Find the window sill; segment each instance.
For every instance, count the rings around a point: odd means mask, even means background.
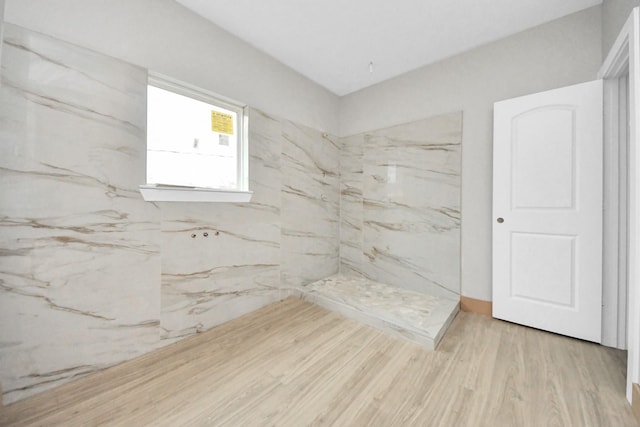
[[[222,190],[205,188],[146,185],[140,185],[139,189],[145,201],[170,202],[216,202],[237,203],[250,202],[253,192],[249,191]]]

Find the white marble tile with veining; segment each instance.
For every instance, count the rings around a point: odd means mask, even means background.
[[[146,72],[134,66],[6,24],[4,37],[2,78],[0,93],[0,274],[0,375],[6,404],[154,349],[159,336],[159,214],[156,207],[143,201],[136,187],[144,181]]]
[[[145,179],[145,109],[146,71],[111,58],[7,24],[5,31],[0,106],[0,343],[0,376],[6,404],[138,355],[259,308],[289,295],[313,295],[321,303],[357,306],[358,296],[345,297],[336,281],[325,284],[328,297],[301,287],[338,272],[340,254],[342,270],[425,292],[441,288],[454,293],[459,276],[459,150],[455,115],[352,137],[343,140],[252,109],[250,115],[250,188],[254,193],[251,203],[227,204],[145,203],[137,190]],[[394,310],[377,319],[381,326],[413,338],[418,335],[409,327],[395,325]],[[362,308],[351,310],[369,323],[373,317]],[[348,280],[345,289],[366,293],[377,287],[350,287]],[[422,319],[409,317],[430,328]]]
[[[344,139],[346,162],[357,163],[359,149],[362,153],[362,175],[356,167],[351,167],[351,175],[345,179],[341,198],[341,271],[348,273],[355,272],[377,281],[412,290],[452,299],[458,299],[460,283],[460,166],[462,117],[460,113],[452,113],[363,134]],[[357,247],[361,237],[362,243],[360,253]]]
[[[189,204],[161,203],[162,219],[162,308],[161,322],[163,343],[168,343],[180,338],[202,331],[276,301],[280,299],[280,223],[281,205],[280,201],[281,181],[280,163],[281,153],[281,121],[257,110],[251,110],[250,125],[250,190],[254,192],[250,203],[228,204],[205,203]]]
[[[281,279],[284,286],[295,286],[307,284],[320,278],[336,273],[338,269],[339,200],[339,145],[336,138],[286,120],[283,124],[282,170],[282,265]]]
[[[190,206],[162,206],[162,313],[161,318],[162,338],[171,340],[205,330],[278,300],[279,294],[280,231],[277,225],[277,216],[232,205],[199,204]]]
[[[420,344],[432,349],[435,348],[458,311],[458,302],[383,284],[361,277],[337,275],[307,285],[299,291],[301,298],[319,305],[392,334]]]
[[[282,120],[252,107],[250,111],[249,124],[249,186],[253,194],[249,208],[244,203],[237,206],[253,209],[264,209],[279,216],[281,208],[280,194],[282,183],[281,169],[282,165]],[[277,219],[275,223],[280,224]]]
[[[362,274],[363,264],[363,229],[363,159],[364,133],[341,139],[340,171],[341,175],[340,186],[340,272],[347,274]]]

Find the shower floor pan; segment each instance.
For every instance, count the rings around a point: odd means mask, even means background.
[[[459,302],[399,288],[358,277],[335,275],[310,284],[300,289],[300,298],[401,338],[406,339],[434,350],[459,310]]]

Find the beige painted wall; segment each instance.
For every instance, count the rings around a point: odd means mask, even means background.
[[[597,6],[473,50],[344,97],[340,104],[340,135],[345,136],[458,110],[463,110],[462,200],[462,295],[483,300],[492,300],[491,266],[492,218],[492,108],[495,101],[578,83],[595,79],[601,62],[601,7]]]
[[[171,0],[6,0],[5,21],[68,41],[205,88],[214,92],[311,127],[337,134],[337,114],[339,98],[335,95],[277,61]]]
[[[608,53],[621,29],[628,17],[634,7],[640,6],[640,0],[604,0],[602,7],[602,54],[604,59]]]

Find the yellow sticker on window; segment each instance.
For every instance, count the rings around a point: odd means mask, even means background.
[[[223,113],[218,111],[212,110],[211,113],[212,131],[215,132],[222,133],[230,135],[234,135],[233,122],[233,115]]]

